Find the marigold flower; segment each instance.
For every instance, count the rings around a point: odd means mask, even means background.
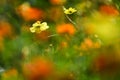
[[[114,7],[109,5],[102,5],[100,8],[100,12],[104,14],[115,16],[119,15],[119,11]]]
[[[68,23],[67,24],[63,24],[59,25],[56,27],[57,33],[62,34],[66,33],[70,35],[73,35],[74,34],[76,30],[74,26],[72,24]]]
[[[22,16],[23,19],[27,21],[34,20],[43,19],[44,17],[44,12],[42,10],[35,7],[31,7],[31,5],[27,2],[23,3],[22,5],[18,6],[17,11],[17,13],[21,16]]]
[[[88,48],[92,48],[94,43],[90,38],[85,38],[84,42],[85,46],[86,44]]]
[[[38,21],[34,23],[30,29],[31,32],[33,33],[37,32],[35,33],[41,33],[39,32],[44,31],[49,28],[49,27],[46,22],[40,23],[42,22]]]
[[[53,63],[52,62],[47,60],[48,59],[42,58],[39,57],[39,58],[32,59],[32,61],[28,63],[25,63],[23,66],[23,73],[25,77],[29,80],[39,80],[39,79],[48,77],[53,71]]]
[[[11,24],[5,21],[0,21],[0,37],[7,37],[5,36],[10,37],[14,36],[11,34],[13,34],[12,31],[13,33]]]
[[[85,40],[81,43],[80,48],[82,50],[83,50],[96,49],[101,47],[101,46],[100,42],[95,42],[91,39],[89,38],[85,38]]]
[[[76,12],[77,10],[74,8],[71,7],[67,9],[65,7],[64,9],[64,13],[67,14],[72,14]]]

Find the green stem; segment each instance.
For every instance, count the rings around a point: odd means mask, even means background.
[[[77,24],[66,14],[65,14],[66,18],[74,25],[75,25],[75,27],[78,31]],[[63,5],[63,10],[67,10],[66,9]]]
[[[58,36],[58,34],[52,34],[54,35],[49,35],[48,37]]]

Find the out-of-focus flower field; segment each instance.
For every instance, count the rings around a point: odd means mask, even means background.
[[[120,0],[0,0],[0,80],[120,80]]]

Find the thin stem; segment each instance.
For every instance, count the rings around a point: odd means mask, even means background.
[[[66,18],[74,25],[76,26],[74,27],[78,30],[76,23],[66,14],[65,13]],[[63,10],[67,10],[66,9],[63,5]]]
[[[54,34],[49,36],[48,37],[58,36],[58,34]]]
[[[67,9],[63,6],[62,5],[64,11],[65,10]]]
[[[77,24],[67,15],[65,15],[68,20],[74,25],[75,25],[75,27],[78,31]]]
[[[76,25],[77,24],[73,21],[72,20],[68,15],[65,15],[66,17],[72,24]]]

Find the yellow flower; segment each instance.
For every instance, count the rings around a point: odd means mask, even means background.
[[[67,14],[72,14],[76,12],[77,10],[74,8],[71,7],[67,9],[65,7],[64,9],[64,13]]]
[[[39,32],[44,31],[49,28],[49,27],[46,22],[40,23],[42,22],[38,21],[34,23],[30,29],[31,32],[33,33],[37,32],[35,33],[41,33]]]
[[[41,23],[41,25],[40,30],[43,31],[49,28],[49,27],[46,22],[45,22]]]

